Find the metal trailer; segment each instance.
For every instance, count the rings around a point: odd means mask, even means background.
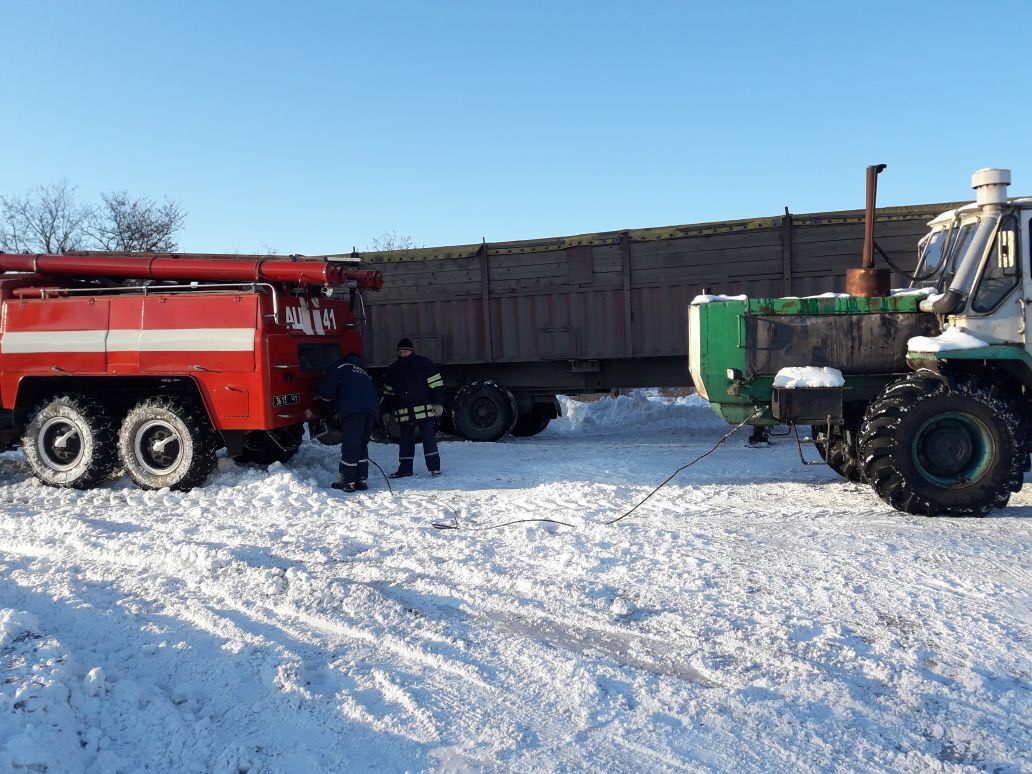
[[[780,216],[517,241],[337,255],[334,259],[361,259],[364,267],[389,273],[390,280],[379,294],[366,300],[366,354],[375,370],[393,361],[397,339],[410,337],[418,351],[440,364],[449,397],[450,418],[459,434],[474,440],[496,440],[509,432],[529,436],[543,429],[558,412],[555,396],[624,388],[692,385],[688,363],[688,306],[703,290],[754,297],[809,296],[843,289],[846,269],[855,266],[864,242],[864,210],[789,215]],[[902,270],[915,265],[918,239],[926,232],[926,223],[952,203],[878,208],[875,229],[879,244]],[[906,277],[894,273],[893,286],[907,285]]]

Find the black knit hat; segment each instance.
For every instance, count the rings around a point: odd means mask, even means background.
[[[403,338],[398,341],[397,348],[399,350],[406,349],[410,350],[414,350],[414,346],[412,341],[408,338]]]

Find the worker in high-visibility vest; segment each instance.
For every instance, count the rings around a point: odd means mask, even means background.
[[[385,412],[391,412],[399,425],[401,434],[399,445],[399,468],[390,478],[412,477],[415,448],[415,434],[418,427],[420,432],[426,466],[433,477],[441,474],[440,457],[436,440],[436,419],[443,414],[443,380],[437,366],[427,358],[414,353],[414,347],[411,339],[403,338],[397,344],[398,358],[387,370],[381,409]]]

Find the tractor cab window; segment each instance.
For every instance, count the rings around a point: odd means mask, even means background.
[[[945,270],[951,273],[955,273],[976,231],[979,221],[975,221],[966,224],[957,229],[950,230],[951,238],[946,246],[947,256],[945,263]]]
[[[1002,218],[992,245],[985,259],[972,302],[971,309],[976,312],[989,312],[996,308],[1019,283],[1018,221],[1013,213],[1008,213]]]
[[[943,259],[946,253],[945,249],[948,242],[949,228],[931,232],[920,242],[920,253],[918,265],[915,275],[922,278],[930,278],[936,276],[941,270]]]

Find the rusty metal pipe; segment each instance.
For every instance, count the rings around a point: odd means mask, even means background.
[[[860,267],[847,270],[846,281],[846,293],[852,296],[865,297],[885,296],[890,293],[891,275],[887,269],[874,269],[874,230],[877,193],[877,175],[886,168],[886,164],[868,165],[866,172],[866,197],[864,243]]]
[[[866,195],[864,243],[861,267],[870,269],[874,267],[874,228],[877,191],[877,176],[886,168],[885,164],[869,165],[866,170]]]

